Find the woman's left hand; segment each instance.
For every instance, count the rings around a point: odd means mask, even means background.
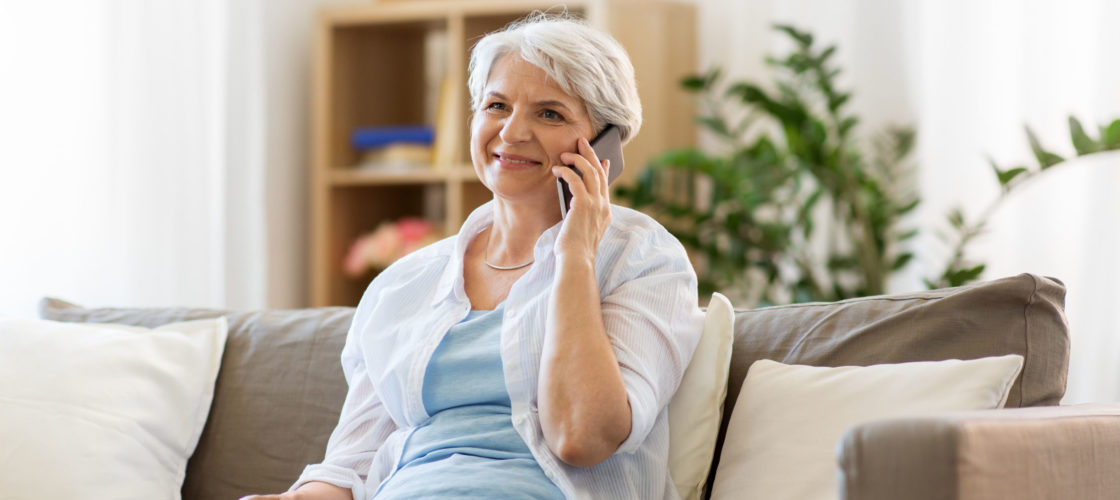
[[[586,258],[593,263],[601,239],[611,220],[608,178],[609,159],[601,162],[586,138],[580,138],[578,142],[578,153],[568,152],[561,154],[560,158],[565,164],[574,166],[582,174],[582,178],[571,169],[564,166],[552,166],[553,174],[563,179],[568,183],[572,196],[570,208],[560,230],[555,249],[558,257]]]

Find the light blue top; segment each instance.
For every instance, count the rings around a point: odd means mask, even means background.
[[[472,310],[464,320],[450,329],[435,351],[426,370],[422,393],[424,406],[432,417],[413,432],[406,442],[396,471],[373,496],[378,499],[453,498],[512,498],[563,499],[562,493],[545,475],[511,421],[510,399],[505,384],[499,350],[503,306],[499,305],[494,311]]]

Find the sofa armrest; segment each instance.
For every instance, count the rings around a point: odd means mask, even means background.
[[[851,428],[838,445],[840,498],[854,500],[880,500],[904,498],[919,500],[958,500],[1014,498],[1023,500],[1065,498],[1092,499],[1120,499],[1120,404],[1089,404],[1085,405],[1005,409],[941,414],[933,416],[872,422]]]

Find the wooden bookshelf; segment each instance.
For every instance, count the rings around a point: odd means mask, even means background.
[[[312,93],[312,151],[310,183],[310,273],[312,306],[356,305],[368,283],[368,277],[353,279],[342,273],[341,264],[352,242],[384,221],[419,215],[454,233],[472,210],[492,197],[476,179],[469,157],[469,99],[465,81],[470,48],[480,37],[532,11],[555,8],[556,2],[521,0],[398,0],[326,7],[319,12],[315,36]],[[666,0],[585,0],[566,2],[568,11],[611,33],[625,46],[634,64],[644,111],[643,129],[625,149],[628,167],[619,182],[631,182],[650,158],[664,150],[694,143],[693,110],[689,96],[679,89],[679,78],[696,70],[695,7],[690,3]],[[407,170],[380,170],[358,167],[360,156],[349,144],[350,133],[359,126],[434,124],[441,86],[446,81],[445,99],[452,104],[442,111],[450,130],[436,134],[442,150],[426,168]]]

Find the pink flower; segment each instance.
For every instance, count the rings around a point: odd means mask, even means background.
[[[432,242],[435,240],[433,227],[428,221],[418,218],[404,218],[397,222],[397,228],[402,245],[401,257]]]
[[[376,270],[384,269],[398,259],[438,239],[433,225],[427,221],[419,218],[407,217],[395,223],[383,222],[372,232],[361,236],[352,244],[343,264],[344,273],[352,277],[361,277],[371,269]]]
[[[369,265],[365,255],[366,238],[361,237],[353,242],[344,260],[343,266],[343,270],[346,275],[352,277],[359,277],[365,272]]]
[[[366,256],[368,261],[373,267],[381,269],[386,267],[401,256],[402,240],[399,233],[392,223],[382,222],[373,233],[367,236]]]

